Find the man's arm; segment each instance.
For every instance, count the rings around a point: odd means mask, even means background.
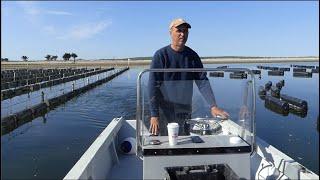
[[[251,81],[247,81],[249,82],[246,82],[244,89],[242,102],[242,106],[240,107],[239,118],[240,119],[246,119],[250,114],[248,107],[248,101],[247,103],[248,98],[249,88]]]
[[[210,106],[211,107],[217,106],[214,94],[211,87],[210,83],[207,77],[206,76],[206,72],[198,72],[195,79],[196,86],[197,85],[200,92]]]
[[[159,108],[160,100],[162,96],[160,89],[161,84],[162,80],[162,73],[158,72],[150,72],[149,76],[148,89],[149,95],[150,111],[151,115],[150,124],[150,130],[149,128],[150,133],[154,135],[158,135],[159,131]],[[161,68],[162,68],[161,64],[161,60],[157,54],[157,52],[153,57],[150,68],[152,69]]]
[[[161,84],[162,80],[161,73],[159,72],[150,72],[149,76],[148,87],[149,97],[150,109],[151,117],[159,117],[159,109],[160,99],[162,96],[160,89]],[[153,69],[161,68],[161,65],[160,60],[157,55],[158,54],[155,54],[151,63],[151,64],[150,68]]]
[[[216,116],[220,116],[221,118],[225,119],[229,117],[229,114],[223,110],[218,107],[216,103],[215,97],[213,92],[209,81],[207,77],[207,73],[205,72],[198,72],[200,73],[195,73],[195,82],[200,92],[210,106],[211,114],[216,117]],[[200,59],[200,57],[197,57],[196,66],[198,68],[203,68],[203,65]]]
[[[198,87],[200,92],[210,106],[211,108],[210,107],[211,114],[215,117],[219,116],[223,119],[227,119],[230,115],[226,112],[218,107],[216,103],[214,94],[210,85],[210,83],[207,77],[205,72],[201,73],[199,73],[199,79],[195,81]]]

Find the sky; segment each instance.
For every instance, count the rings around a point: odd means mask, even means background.
[[[199,2],[191,1],[126,1],[11,1],[1,1],[1,57],[11,60],[20,60],[23,55],[29,56],[29,60],[43,60],[47,54],[58,55],[59,60],[65,52],[76,53],[80,59],[105,59],[153,56],[158,49],[170,44],[171,40],[168,27],[171,21],[176,18],[182,18],[191,24],[187,45],[197,52],[201,57],[208,56],[271,56],[275,57],[302,56],[319,56],[319,1],[203,1]]]

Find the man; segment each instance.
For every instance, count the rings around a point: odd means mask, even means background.
[[[151,134],[156,135],[160,134],[163,135],[167,135],[167,123],[174,122],[178,122],[180,127],[179,132],[180,136],[188,132],[184,132],[184,120],[191,118],[191,112],[193,88],[193,82],[194,80],[199,89],[199,90],[210,106],[211,114],[214,116],[220,116],[223,118],[227,118],[229,114],[217,107],[213,93],[209,82],[206,76],[206,73],[200,72],[150,72],[149,83],[150,109],[151,113],[150,126],[150,130]],[[185,45],[188,38],[188,31],[191,25],[184,20],[179,18],[172,21],[169,27],[171,39],[171,44],[160,49],[155,53],[151,65],[151,69],[182,68],[204,68],[200,58],[197,53]]]

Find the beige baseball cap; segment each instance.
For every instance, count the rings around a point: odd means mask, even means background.
[[[181,18],[176,18],[178,19],[175,19],[170,23],[169,28],[170,29],[173,27],[177,27],[183,24],[186,24],[188,28],[191,28],[191,25],[185,21],[185,20]]]

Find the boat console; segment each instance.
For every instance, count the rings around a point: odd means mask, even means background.
[[[144,71],[139,75],[137,93],[137,156],[143,160],[143,179],[150,179],[250,179],[250,157],[255,150],[255,125],[254,116],[255,112],[254,75],[249,69],[230,68],[226,69],[220,68],[211,68],[209,69],[149,69]],[[179,124],[179,132],[177,138],[177,143],[173,145],[169,143],[169,138],[167,133],[160,133],[167,131],[163,128],[157,136],[150,133],[150,123],[151,113],[154,109],[154,107],[167,109],[159,112],[159,123],[170,123],[174,122]],[[249,79],[232,79],[228,86],[219,86],[220,82],[224,80],[223,78],[219,80],[207,77],[210,72],[217,72],[232,73],[232,72],[242,71],[248,74]],[[216,98],[219,107],[229,113],[228,119],[211,115],[210,107],[210,89],[212,89]],[[165,77],[170,76],[178,76],[182,73],[189,73],[191,78],[184,80],[171,80],[167,83]],[[189,112],[187,116],[179,117],[178,114],[183,111]],[[185,93],[186,88],[192,88],[192,93]],[[190,103],[191,108],[181,109],[181,104],[185,107]],[[161,101],[169,102],[166,106],[162,107]],[[150,83],[151,79],[156,79],[158,83]],[[226,99],[219,99],[221,92]],[[166,124],[159,127],[167,127]],[[198,80],[197,77],[203,77]],[[155,94],[160,97],[154,97]],[[183,98],[184,94],[188,95]]]

